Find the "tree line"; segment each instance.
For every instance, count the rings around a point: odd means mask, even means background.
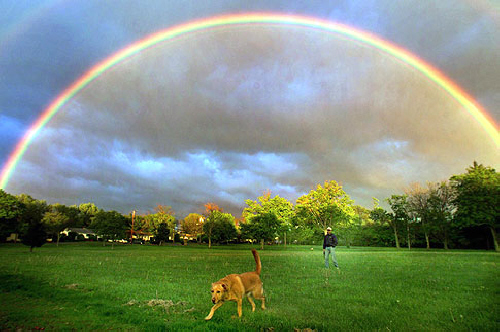
[[[356,205],[339,183],[333,180],[325,182],[296,200],[295,204],[279,196],[271,197],[270,191],[254,200],[247,199],[240,219],[226,213],[215,203],[205,203],[203,214],[191,213],[181,220],[177,219],[171,207],[159,204],[152,213],[136,216],[135,212],[127,215],[114,211],[104,211],[92,203],[69,206],[47,203],[24,194],[15,196],[0,190],[0,240],[5,240],[11,233],[18,234],[24,243],[32,248],[43,244],[48,236],[59,244],[61,231],[69,227],[84,227],[94,230],[105,242],[133,237],[140,238],[153,235],[152,242],[160,244],[168,241],[179,242],[182,238],[201,243],[220,243],[256,241],[263,247],[265,243],[291,244],[321,244],[324,228],[332,226],[343,246],[380,246],[441,248],[477,248],[498,250],[497,232],[499,227],[500,187],[500,177],[495,169],[474,162],[463,174],[451,176],[449,180],[423,185],[416,183],[412,184],[402,193],[392,195],[384,200],[389,209],[384,209],[376,198],[372,210]]]

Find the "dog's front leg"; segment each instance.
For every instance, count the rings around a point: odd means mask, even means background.
[[[240,299],[237,299],[238,313],[238,317],[241,317],[242,315],[242,298],[238,298]]]
[[[213,316],[215,311],[221,306],[222,306],[223,302],[222,301],[217,303],[211,308],[211,310],[207,317],[205,317],[205,320],[210,320]]]

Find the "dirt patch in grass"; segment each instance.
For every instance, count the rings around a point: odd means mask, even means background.
[[[150,300],[142,301],[131,300],[124,305],[131,306],[146,306],[154,308],[159,308],[163,309],[167,313],[184,313],[191,312],[195,310],[192,306],[191,309],[186,301],[181,301],[175,302],[171,300],[155,299]]]

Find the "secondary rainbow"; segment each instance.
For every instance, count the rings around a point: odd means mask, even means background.
[[[353,40],[358,41],[379,49],[413,67],[430,79],[452,96],[476,120],[492,139],[496,146],[500,146],[500,136],[497,126],[484,109],[456,84],[435,68],[408,51],[396,45],[382,39],[370,33],[342,24],[311,17],[270,13],[251,13],[219,16],[193,21],[160,31],[134,43],[102,61],[97,64],[66,89],[44,110],[42,114],[31,126],[10,155],[0,175],[0,188],[5,188],[16,166],[30,144],[43,127],[47,124],[65,103],[94,80],[112,67],[124,60],[158,43],[174,39],[185,34],[211,28],[238,25],[266,24],[273,25],[287,25],[310,28],[338,34]]]

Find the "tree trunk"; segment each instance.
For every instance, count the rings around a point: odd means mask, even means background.
[[[407,225],[407,237],[408,245],[408,249],[411,250],[411,244],[410,233],[409,222]]]
[[[287,243],[286,232],[285,230],[284,235],[284,247],[286,248]]]
[[[428,231],[424,231],[424,233],[426,241],[426,249],[429,250],[430,248],[429,236],[427,232]]]
[[[500,251],[498,244],[497,237],[497,235],[494,227],[490,226],[490,229],[493,240],[494,246],[496,252]]]
[[[56,246],[58,247],[59,246],[60,234],[61,233],[57,233],[57,242]]]
[[[261,248],[263,251],[264,247],[264,239],[261,239]]]
[[[209,248],[211,248],[211,237],[209,237]]]
[[[396,246],[397,249],[400,249],[400,246],[398,236],[396,225],[393,225],[394,234],[395,238]]]

